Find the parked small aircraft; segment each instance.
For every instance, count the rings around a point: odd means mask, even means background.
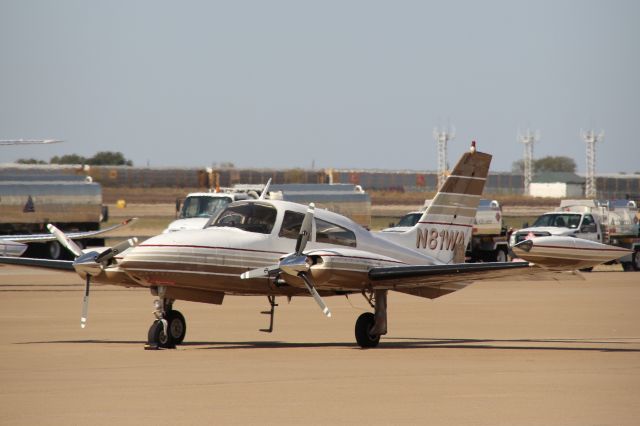
[[[387,293],[391,290],[432,299],[457,291],[475,281],[489,279],[557,279],[558,270],[575,268],[575,261],[569,256],[566,265],[556,258],[550,270],[524,262],[463,264],[464,250],[469,241],[476,211],[485,183],[491,159],[489,154],[477,152],[473,143],[470,151],[462,156],[429,207],[415,226],[402,233],[372,233],[343,216],[327,211],[288,202],[261,199],[233,202],[203,229],[181,231],[158,235],[138,245],[132,239],[103,251],[83,251],[54,227],[50,227],[62,243],[77,256],[74,262],[55,262],[63,267],[75,270],[86,282],[81,325],[86,325],[90,282],[149,288],[159,298],[155,302],[155,318],[148,332],[148,348],[169,348],[181,343],[185,337],[186,323],[182,314],[172,308],[176,299],[222,305],[225,295],[266,295],[271,306],[268,332],[272,330],[277,296],[312,296],[328,318],[332,314],[323,297],[362,293],[374,311],[361,314],[355,325],[356,342],[364,348],[377,346],[381,335],[387,334]],[[528,253],[535,253],[536,238],[522,242],[531,246],[520,254],[526,261]],[[574,253],[581,252],[568,237],[553,244],[571,247]],[[611,259],[625,255],[625,250],[610,252]],[[590,261],[591,266],[601,263],[605,258]],[[536,259],[541,266],[545,266],[545,258]]]
[[[17,145],[38,145],[58,143],[64,142],[62,140],[48,139],[43,140],[29,139],[21,139],[17,140],[0,140],[0,146]]]
[[[7,145],[48,145],[54,143],[65,142],[57,139],[11,139],[9,140],[0,140],[0,146]]]

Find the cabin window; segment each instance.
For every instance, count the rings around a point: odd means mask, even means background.
[[[316,227],[316,242],[348,246],[351,247],[356,247],[356,239],[355,234],[351,231],[335,224],[318,219],[315,219]]]
[[[238,228],[246,231],[265,234],[270,234],[274,226],[277,214],[276,208],[270,205],[266,205],[254,203],[239,203],[230,206],[220,214],[213,226]]]
[[[285,238],[297,239],[299,235],[303,220],[305,215],[304,214],[286,210],[285,212],[282,224],[280,231],[278,235]]]

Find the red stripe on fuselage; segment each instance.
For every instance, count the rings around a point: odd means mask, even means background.
[[[213,249],[217,249],[239,251],[250,252],[269,253],[283,255],[288,253],[285,252],[279,252],[263,250],[247,249],[236,248],[224,247],[210,246],[188,245],[166,244],[142,244],[138,247],[173,247],[192,248]]]

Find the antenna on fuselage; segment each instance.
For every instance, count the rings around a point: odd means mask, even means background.
[[[266,198],[267,193],[268,195],[269,190],[272,180],[270,177],[269,179],[265,185],[265,186],[261,194],[258,199],[261,200],[267,199]]]

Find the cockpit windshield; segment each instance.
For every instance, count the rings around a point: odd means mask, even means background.
[[[232,227],[241,229],[250,232],[266,234],[270,234],[276,221],[277,211],[273,206],[255,203],[239,203],[230,206],[220,214],[212,226],[219,227]]]
[[[202,218],[209,217],[218,213],[224,209],[228,204],[232,202],[231,198],[227,197],[192,196],[186,198],[183,207],[181,211],[180,218]]]
[[[557,227],[576,228],[580,225],[581,214],[559,213],[554,213],[552,214],[545,214],[541,216],[537,219],[533,225],[535,227]]]

